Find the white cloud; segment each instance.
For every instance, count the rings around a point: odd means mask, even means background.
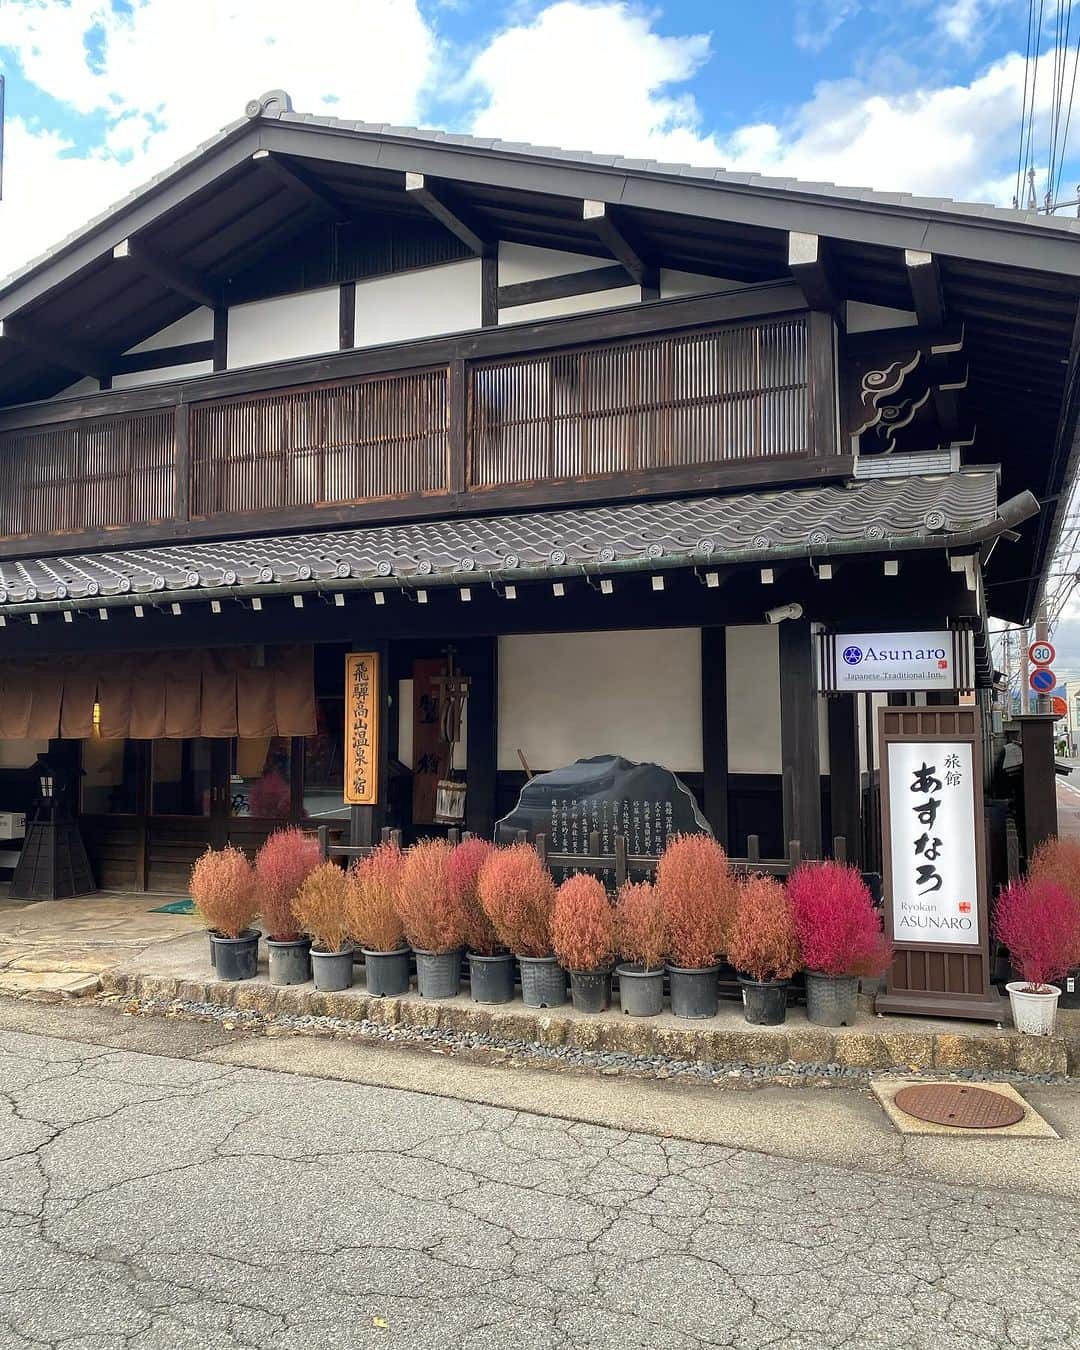
[[[861,0],[800,0],[795,11],[794,41],[801,49],[816,53],[825,49],[840,28],[850,19],[856,17],[862,8]]]

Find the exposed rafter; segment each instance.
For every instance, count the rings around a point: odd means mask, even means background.
[[[792,275],[801,288],[809,309],[840,313],[840,300],[831,276],[827,258],[826,242],[818,235],[791,231],[788,235],[788,265]]]
[[[404,188],[409,199],[422,207],[478,256],[490,255],[496,245],[449,200],[444,190],[437,190],[423,174],[406,172],[404,176]]]
[[[0,319],[0,339],[8,339],[44,358],[48,362],[84,376],[104,379],[112,374],[112,363],[107,353],[88,345],[82,344],[43,328],[31,320],[19,315]]]
[[[927,329],[941,328],[945,320],[945,308],[941,286],[939,264],[932,253],[914,250],[905,250],[904,259],[915,309],[920,326]]]
[[[646,289],[653,290],[657,289],[657,271],[641,255],[640,251],[630,241],[616,211],[603,201],[586,199],[583,203],[582,219],[596,237],[625,269],[634,282]]]
[[[212,309],[220,302],[217,289],[212,282],[189,267],[169,258],[147,243],[131,238],[122,241],[113,248],[113,259],[127,261],[137,269],[199,305]]]
[[[264,149],[259,149],[251,156],[254,161],[268,168],[285,184],[303,194],[310,204],[315,205],[326,218],[339,221],[348,219],[350,214],[341,201],[321,183],[304,169],[276,154]]]

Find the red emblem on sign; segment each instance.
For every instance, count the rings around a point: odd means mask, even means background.
[[[970,913],[972,908],[971,902],[967,901],[959,901],[958,906],[959,912],[965,914]]]
[[[940,659],[938,662],[938,669],[944,670],[948,668],[948,661],[944,659]]]

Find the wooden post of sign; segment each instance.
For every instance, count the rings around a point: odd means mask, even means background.
[[[1023,762],[1023,801],[1024,811],[1023,850],[1028,859],[1039,843],[1057,835],[1058,827],[1054,733],[1056,718],[1052,712],[1024,714],[1015,717],[1010,725],[1019,728]]]
[[[371,846],[377,841],[386,799],[388,754],[384,729],[386,706],[386,651],[382,650],[346,654],[345,689],[345,757],[344,796],[350,807],[350,844],[354,846]]]
[[[876,999],[877,1012],[921,1014],[1003,1022],[1005,1005],[990,981],[990,954],[983,805],[982,746],[977,707],[954,706],[915,708],[884,707],[879,710],[880,773],[886,934],[894,941],[895,953],[885,992]],[[958,766],[955,782],[949,776],[953,758]],[[949,799],[953,791],[967,795]],[[903,937],[906,926],[913,936]]]

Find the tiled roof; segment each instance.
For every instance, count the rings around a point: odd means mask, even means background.
[[[0,608],[16,609],[60,601],[93,606],[102,597],[129,597],[131,602],[209,591],[242,593],[322,587],[460,584],[490,576],[568,575],[752,560],[766,563],[772,558],[944,546],[996,521],[997,473],[988,469],[729,495],[349,529],[0,562]]]

